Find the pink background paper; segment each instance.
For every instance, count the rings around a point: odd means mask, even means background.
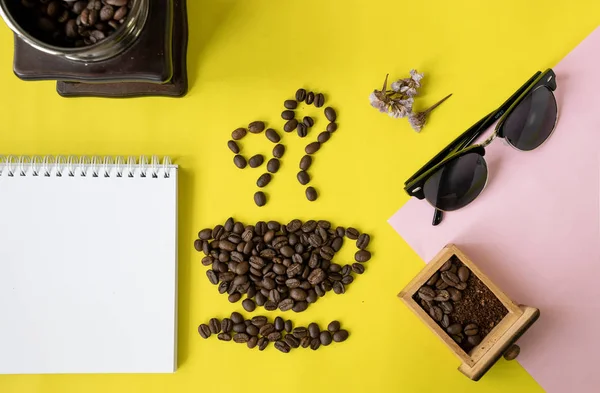
[[[485,150],[490,175],[488,186],[472,204],[459,211],[446,214],[440,227],[431,227],[433,208],[425,202],[413,198],[388,221],[424,260],[429,261],[446,243],[456,243],[502,289],[516,302],[537,307],[541,310],[541,318],[519,341],[522,350],[518,360],[547,392],[600,392],[600,240],[600,28],[593,33],[554,68],[559,86],[555,93],[559,108],[559,118],[557,128],[549,140],[536,151],[520,152],[497,140]]]

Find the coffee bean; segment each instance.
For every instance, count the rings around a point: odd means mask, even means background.
[[[445,271],[441,273],[441,279],[450,286],[454,286],[454,287],[458,286],[461,282],[458,276],[455,274],[449,271]]]
[[[451,260],[447,260],[440,268],[439,271],[442,272],[449,270],[453,265]]]
[[[450,298],[450,293],[446,290],[439,290],[433,300],[440,302],[445,302],[449,300]]]
[[[326,274],[322,269],[318,268],[311,272],[308,278],[309,283],[314,286],[320,284],[326,278]]]
[[[258,167],[263,164],[264,160],[264,156],[260,154],[259,154],[252,156],[248,161],[248,163],[252,169]]]
[[[250,337],[248,334],[244,333],[238,333],[233,336],[233,341],[237,343],[247,343]]]
[[[452,335],[455,335],[461,333],[463,329],[462,330],[462,325],[461,325],[457,323],[451,325],[447,328],[447,332]]]
[[[208,270],[206,274],[211,284],[216,285],[219,283],[219,279],[217,273],[213,270]]]
[[[258,179],[256,183],[259,188],[261,188],[265,187],[269,184],[272,179],[272,178],[271,174],[267,173],[263,173]]]
[[[290,351],[290,347],[286,342],[282,341],[278,341],[274,343],[275,348],[284,353],[289,353]]]
[[[288,109],[296,109],[297,107],[297,101],[295,100],[288,100],[284,101],[284,107]]]
[[[243,317],[240,313],[236,312],[233,312],[230,317],[231,321],[235,324],[243,323],[244,322],[244,318]]]
[[[309,201],[314,201],[316,200],[318,196],[316,190],[312,187],[308,187],[305,192],[306,196]]]
[[[345,288],[344,284],[340,281],[335,281],[333,284],[333,289],[334,293],[338,294],[342,294],[345,293]]]
[[[292,311],[296,312],[297,313],[305,311],[308,307],[308,303],[305,301],[296,301],[292,309]]]
[[[246,333],[251,336],[255,336],[259,334],[259,328],[254,325],[250,324],[250,325],[246,327]],[[246,300],[248,300],[247,298]]]
[[[326,130],[327,131],[331,133],[335,132],[337,129],[337,123],[333,122],[332,122],[327,125]]]
[[[335,122],[337,117],[336,113],[334,109],[330,107],[327,107],[324,111],[325,117],[331,122]]]
[[[231,335],[228,333],[221,333],[217,336],[219,340],[224,341],[231,341],[232,339]]]
[[[338,342],[342,342],[346,340],[348,338],[349,334],[346,330],[339,330],[333,334],[333,341]]]
[[[311,340],[310,347],[313,350],[317,350],[320,346],[321,345],[320,338],[314,338]]]
[[[250,123],[248,127],[248,131],[249,131],[256,134],[257,133],[263,132],[265,129],[265,123],[261,121],[255,121],[251,123]]]
[[[450,314],[453,310],[453,308],[452,303],[451,303],[447,301],[444,301],[439,303],[439,306],[445,314]]]
[[[324,259],[330,261],[332,260],[335,254],[335,250],[328,246],[323,246],[320,251],[320,256]]]
[[[260,337],[262,338],[258,339],[258,345],[259,351],[263,351],[268,346],[269,342],[270,341],[266,338],[264,337]]]
[[[199,333],[202,338],[206,339],[211,336],[212,333],[208,325],[204,324],[200,324],[202,325],[199,325],[198,330]]]
[[[286,122],[284,126],[284,131],[289,133],[290,132],[294,131],[297,127],[298,125],[298,121],[295,119],[291,119]]]
[[[360,234],[355,228],[350,227],[348,228],[347,228],[345,232],[345,236],[353,240],[357,240]]]
[[[221,322],[221,331],[225,333],[229,333],[232,329],[233,328],[233,324],[232,320],[228,318],[224,318]]]
[[[277,144],[274,148],[272,154],[274,157],[279,159],[282,158],[285,152],[285,146],[281,144]]]
[[[446,290],[449,292],[451,300],[455,302],[457,302],[461,300],[462,298],[462,293],[458,290],[454,288],[450,287]]]
[[[306,300],[307,296],[307,292],[300,288],[294,288],[290,290],[290,294],[291,298],[297,301],[302,301]]]
[[[434,286],[439,279],[440,277],[438,272],[437,272],[432,276],[431,276],[429,280],[426,283],[426,285],[430,286]]]
[[[303,337],[308,337],[309,335],[308,329],[305,327],[297,327],[293,329],[292,334],[295,338],[300,339],[305,338]]]
[[[294,119],[295,115],[294,111],[290,110],[286,110],[281,113],[281,115],[282,119],[286,120],[290,120]]]
[[[319,336],[321,345],[327,346],[331,344],[332,340],[332,336],[330,332],[328,331],[322,331]]]
[[[430,316],[435,320],[439,322],[441,322],[441,321],[443,317],[443,311],[440,307],[436,306],[433,306],[430,310]]]
[[[295,95],[296,101],[301,102],[305,100],[306,96],[306,90],[301,88],[302,89],[298,89]]]
[[[292,348],[298,348],[300,345],[300,340],[293,335],[291,334],[289,334],[285,336],[284,341]]]
[[[256,307],[256,305],[254,301],[250,299],[245,299],[242,303],[243,308],[247,311],[250,312],[254,311]]]
[[[303,124],[307,127],[309,128],[313,126],[314,124],[314,120],[309,116],[305,116],[303,119]]]
[[[458,267],[454,264],[453,264],[450,269],[449,271],[455,274],[457,274],[458,270]]]
[[[221,324],[219,320],[215,318],[211,318],[209,322],[209,327],[212,334],[218,334],[221,330]]]
[[[441,323],[442,327],[447,328],[450,326],[450,319],[448,315],[446,314],[444,314],[442,318],[442,319]]]
[[[355,258],[356,262],[359,262],[363,263],[369,261],[371,258],[371,254],[369,251],[365,250],[361,250],[355,253]]]
[[[315,95],[314,104],[318,109],[324,105],[324,95],[320,93],[319,93]]]
[[[315,98],[315,94],[312,92],[308,92],[307,96],[306,97],[306,104],[310,105],[311,104],[313,103]]]
[[[305,147],[305,152],[310,155],[315,154],[320,148],[320,143],[318,142],[312,142]]]
[[[284,324],[284,329],[287,333],[291,333],[293,328],[293,325],[291,320],[286,320]]]
[[[331,322],[330,322],[327,328],[327,330],[331,332],[332,333],[334,333],[340,330],[340,322],[335,320]]]
[[[479,327],[475,324],[469,324],[465,326],[464,330],[464,334],[468,336],[473,336],[479,334]]]
[[[282,318],[280,317],[276,317],[273,324],[276,331],[282,331],[284,328],[284,322]]]
[[[437,289],[445,289],[449,287],[449,286],[445,281],[440,278],[436,283],[435,285]]]
[[[467,341],[470,345],[475,346],[479,345],[480,344],[482,340],[480,336],[478,335],[472,335],[467,337]]]
[[[238,128],[232,132],[232,139],[237,141],[238,140],[242,139],[247,134],[247,130],[244,128]]]
[[[264,193],[260,191],[254,194],[254,200],[257,206],[261,207],[265,205],[266,203],[266,197]]]
[[[282,337],[282,336],[281,332],[277,331],[276,331],[269,333],[267,336],[268,340],[272,342],[280,340]]]
[[[228,144],[228,148],[235,154],[238,154],[240,151],[240,149],[236,142],[232,140],[231,140],[226,144]],[[237,164],[236,165],[237,167]]]
[[[280,140],[281,139],[278,133],[273,129],[269,128],[270,129],[267,129],[265,134],[268,140],[274,143],[278,143]]]
[[[316,323],[312,322],[314,323],[310,323],[308,327],[308,333],[311,338],[318,338],[320,333],[320,331],[319,327]]]
[[[300,346],[302,346],[302,348],[307,348],[309,347],[312,340],[312,338],[308,336],[307,336],[300,339]]]
[[[348,275],[349,276],[344,276],[341,281],[345,286],[346,286],[352,283],[354,279],[352,276]]]
[[[247,162],[245,158],[242,156],[238,154],[239,155],[235,155],[234,159],[234,163],[238,168],[243,169],[247,166]]]
[[[466,289],[467,287],[467,283],[463,282],[461,282],[455,286],[456,289],[461,290],[461,291]]]
[[[269,160],[267,164],[267,170],[271,173],[275,173],[279,170],[280,166],[280,162],[277,158],[273,158]]]
[[[330,139],[331,134],[329,132],[325,131],[324,131],[320,133],[317,138],[318,142],[322,144],[326,142]]]
[[[263,316],[256,316],[251,319],[251,323],[260,328],[261,327],[268,323],[268,321],[267,317]]]
[[[306,171],[309,169],[312,163],[312,156],[308,155],[306,155],[302,157],[302,158],[299,166],[301,170]]]
[[[363,274],[365,270],[365,266],[359,263],[353,263],[352,266],[352,270],[357,274]]]
[[[259,338],[255,336],[251,336],[247,342],[247,346],[250,350],[251,349],[255,348],[258,344]]]
[[[309,183],[310,181],[310,177],[308,173],[304,171],[300,171],[297,175],[297,178],[300,184],[305,185]]]
[[[509,348],[508,348],[506,352],[505,351],[503,355],[506,360],[509,361],[516,359],[520,353],[520,348],[518,345],[514,344]]]
[[[458,274],[457,274],[459,278],[462,282],[467,282],[468,278],[469,278],[470,272],[468,268],[464,266],[461,266],[458,270]]]
[[[300,138],[303,138],[307,136],[308,132],[307,128],[303,123],[299,123],[297,126],[297,133]]]
[[[241,298],[241,294],[239,293],[232,293],[234,294],[230,294],[228,298],[229,302],[234,303],[238,302]]]
[[[451,335],[452,339],[459,344],[461,344],[463,342],[464,336],[463,338],[462,334],[457,334],[459,335]]]

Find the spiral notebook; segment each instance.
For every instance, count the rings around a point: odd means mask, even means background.
[[[176,370],[177,225],[177,168],[170,160],[98,157],[9,157],[0,159],[0,374],[90,373],[168,373]]]

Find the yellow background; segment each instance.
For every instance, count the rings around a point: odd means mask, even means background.
[[[402,304],[395,294],[424,266],[421,260],[385,221],[407,200],[401,184],[419,166],[474,121],[499,104],[536,71],[554,65],[592,31],[600,20],[600,3],[594,0],[566,1],[530,0],[470,1],[262,0],[188,0],[191,25],[189,56],[190,93],[183,99],[152,98],[127,100],[63,99],[56,95],[53,82],[21,82],[12,73],[12,35],[4,25],[0,29],[0,150],[2,154],[171,155],[180,166],[179,233],[179,370],[173,375],[0,376],[0,393],[58,392],[250,392],[273,391],[298,392],[538,392],[543,389],[515,362],[500,361],[480,383],[471,382],[456,370],[460,362]],[[299,324],[337,319],[352,333],[349,341],[316,351],[300,350],[284,356],[272,347],[263,353],[236,344],[200,339],[195,329],[199,323],[242,310],[240,304],[232,305],[209,284],[192,244],[199,229],[223,222],[230,216],[249,223],[262,219],[322,218],[372,234],[373,260],[342,297],[331,293],[299,315],[285,314]],[[226,143],[232,130],[260,118],[280,130],[282,103],[300,87],[322,91],[339,113],[339,129],[316,157],[312,172],[315,186],[322,194],[316,203],[309,203],[295,177],[303,146],[326,125],[321,115],[306,141],[289,134],[282,139],[288,148],[281,169],[268,188],[269,204],[258,209],[251,199],[260,170],[236,170]],[[455,95],[435,111],[424,131],[416,135],[405,120],[393,120],[369,107],[368,94],[380,86],[386,72],[394,78],[404,77],[412,67],[426,74],[423,91],[415,106],[423,109],[450,92]],[[272,145],[262,136],[244,140],[244,151],[269,153]],[[352,254],[348,246],[337,261],[346,261]],[[303,112],[316,115],[320,112],[313,107]]]

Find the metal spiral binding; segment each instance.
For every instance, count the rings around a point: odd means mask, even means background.
[[[170,157],[164,157],[162,161],[156,156],[151,156],[150,162],[146,156],[135,157],[130,156],[126,159],[120,156],[113,157],[109,156],[100,157],[78,156],[18,156],[11,155],[7,156],[0,156],[0,176],[14,177],[19,176],[48,177],[84,177],[88,176],[95,177],[125,177],[160,178],[158,177],[170,178],[170,170],[173,166]]]

